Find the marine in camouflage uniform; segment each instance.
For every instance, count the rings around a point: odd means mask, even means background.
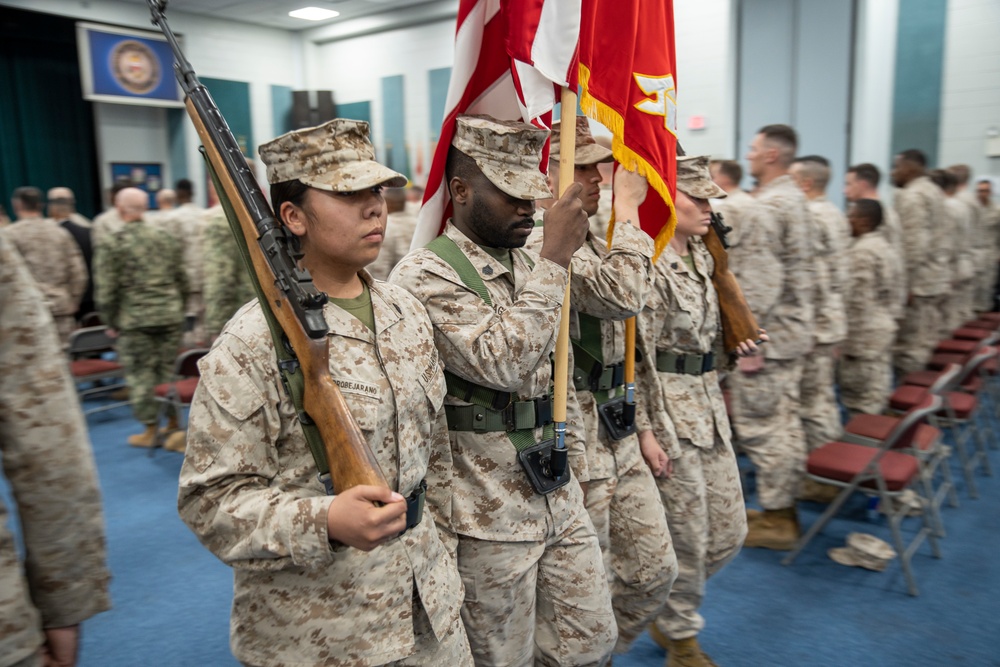
[[[62,345],[66,345],[70,334],[76,327],[75,315],[88,285],[89,277],[84,258],[72,235],[55,221],[40,216],[16,221],[0,232],[20,254],[43,295],[43,302],[48,308],[53,318]]]
[[[654,448],[651,464],[655,469],[658,448],[665,452],[673,467],[669,477],[659,470],[658,485],[677,556],[679,573],[666,606],[655,621],[654,637],[667,649],[669,667],[711,665],[696,641],[706,621],[698,612],[704,598],[706,580],[737,556],[747,532],[747,521],[728,417],[716,369],[725,364],[719,344],[721,331],[718,295],[711,281],[715,262],[692,227],[698,225],[700,215],[711,211],[706,199],[726,196],[725,192],[711,181],[707,156],[677,158],[678,232],[655,262],[656,286],[638,319],[637,343],[642,359],[637,365],[637,428],[641,438]]]
[[[156,385],[170,381],[180,346],[188,287],[180,245],[169,233],[152,226],[143,219],[146,204],[145,193],[135,188],[119,191],[116,202],[126,226],[97,247],[94,263],[95,299],[103,321],[119,334],[116,349],[124,366],[135,418],[146,426],[145,432],[129,437],[129,444],[149,448],[155,442],[158,408],[154,393]],[[170,427],[177,428],[172,420]]]
[[[389,280],[411,291],[428,310],[444,368],[478,395],[505,396],[534,406],[527,418],[513,420],[514,431],[487,425],[500,411],[487,410],[449,393],[446,402],[449,413],[450,447],[435,454],[453,467],[453,496],[434,508],[443,529],[458,536],[458,568],[465,585],[464,620],[477,665],[595,665],[604,663],[616,644],[616,627],[599,544],[576,479],[544,495],[537,493],[519,464],[513,438],[539,443],[546,436],[538,410],[550,392],[553,352],[567,278],[566,266],[587,235],[587,221],[574,184],[546,214],[546,235],[541,255],[519,249],[530,233],[535,200],[551,196],[538,167],[547,132],[526,124],[477,116],[459,116],[446,171],[456,214],[443,233],[461,251],[484,284],[493,306],[466,284],[457,270],[426,247],[410,253],[392,272]],[[577,436],[571,440],[570,465],[574,474],[585,474],[586,459],[582,441]]]
[[[808,200],[809,218],[812,224],[814,288],[814,344],[812,352],[805,356],[801,389],[802,419],[807,448],[811,451],[828,442],[836,440],[842,433],[840,413],[834,389],[835,379],[835,348],[843,342],[847,333],[844,290],[847,279],[846,251],[850,238],[850,230],[844,214],[824,195],[830,176],[830,168],[823,158],[808,156],[797,159],[791,170],[794,178]]]
[[[581,430],[586,442],[586,470],[585,501],[604,555],[619,634],[616,652],[623,653],[665,604],[678,569],[666,520],[660,506],[656,484],[639,451],[638,440],[634,433],[616,441],[611,437],[600,419],[598,406],[623,395],[625,344],[625,318],[637,315],[653,287],[653,240],[637,227],[639,203],[648,187],[643,178],[619,169],[614,234],[610,250],[604,237],[595,236],[593,220],[586,242],[573,256],[571,270],[571,332],[574,365],[570,387],[577,400],[568,402],[568,407],[580,406],[566,419],[570,426]],[[594,142],[587,117],[577,117],[575,148],[575,181],[584,186],[584,210],[589,214],[597,208],[594,197],[603,197],[597,163],[613,161],[611,150]],[[553,124],[550,149],[549,181],[559,181],[560,122]],[[542,200],[535,227],[526,247],[539,252],[544,235],[537,233],[542,214],[555,200]]]
[[[795,501],[803,476],[806,454],[805,438],[801,420],[801,381],[805,357],[813,348],[814,305],[812,227],[805,197],[787,172],[795,153],[796,139],[793,129],[782,124],[764,127],[755,137],[747,157],[751,165],[751,172],[761,184],[756,197],[771,221],[773,262],[740,272],[741,285],[752,286],[759,280],[762,286],[749,302],[760,326],[767,331],[771,341],[764,346],[764,356],[740,359],[740,369],[728,376],[732,394],[732,415],[739,446],[745,451],[756,468],[757,499],[765,512],[749,511],[749,533],[744,545],[790,550],[799,536]]]
[[[922,369],[929,359],[935,345],[944,333],[944,304],[952,277],[951,260],[952,231],[948,229],[945,215],[943,194],[925,174],[926,159],[920,151],[910,150],[896,156],[892,177],[898,188],[894,204],[903,229],[904,261],[909,295],[906,313],[898,333],[894,355],[894,366],[901,375]]]
[[[903,309],[901,292],[906,291],[902,284],[903,268],[898,256],[892,249],[884,234],[879,233],[884,208],[876,200],[861,199],[848,212],[854,238],[847,252],[848,281],[845,292],[848,334],[843,346],[838,368],[841,399],[852,416],[859,413],[880,414],[885,409],[892,384],[892,346]]]
[[[241,662],[262,667],[411,665],[471,667],[473,663],[460,617],[461,585],[453,557],[429,516],[399,535],[406,523],[401,502],[428,481],[427,495],[440,503],[450,495],[448,461],[438,457],[448,442],[443,405],[445,388],[430,322],[418,301],[399,287],[374,281],[368,273],[321,249],[332,227],[369,226],[382,212],[381,184],[400,187],[406,178],[375,162],[366,122],[337,119],[326,124],[289,133],[260,147],[277,210],[290,233],[306,235],[304,265],[309,266],[318,288],[333,292],[321,264],[347,267],[365,299],[331,299],[322,312],[329,329],[329,369],[391,488],[356,486],[327,496],[290,399],[282,385],[272,339],[258,301],[245,305],[225,327],[209,355],[200,361],[201,379],[191,408],[187,451],[180,479],[180,516],[214,554],[234,569],[235,579],[231,626],[231,649]],[[302,206],[275,194],[288,185],[307,185],[306,196],[321,203],[335,191],[347,205],[306,233],[292,223]],[[345,534],[335,531],[335,518],[355,509],[358,529]],[[374,516],[388,522],[373,537],[360,528]]]
[[[954,330],[975,317],[974,308],[975,247],[978,241],[975,234],[976,220],[970,207],[956,195],[957,179],[950,171],[937,169],[930,173],[931,180],[939,187],[944,195],[944,210],[947,229],[951,231],[951,255],[949,259],[952,275],[949,292],[942,305],[944,317],[942,338],[949,338]]]
[[[49,313],[38,305],[43,298],[26,266],[5,235],[0,235],[0,368],[0,453],[22,528],[26,557],[22,567],[9,526],[11,521],[4,501],[0,504],[0,666],[42,667],[40,648],[49,641],[48,633],[73,634],[72,645],[77,646],[78,624],[100,612],[110,608],[101,499],[85,423]]]
[[[191,202],[187,202],[176,208],[163,212],[157,222],[161,228],[171,233],[181,246],[184,265],[188,277],[189,291],[185,306],[185,314],[194,319],[192,329],[184,334],[184,347],[193,347],[206,344],[208,340],[204,330],[205,308],[203,293],[204,278],[203,233],[208,217],[202,208]]]
[[[206,340],[210,341],[219,335],[227,321],[245,304],[256,296],[251,279],[241,255],[240,250],[222,206],[218,205],[205,211],[205,222],[202,232],[202,244],[204,271],[203,295],[205,308],[204,333]]]
[[[976,184],[976,201],[979,208],[979,228],[980,238],[986,239],[982,246],[980,277],[978,281],[979,286],[976,301],[978,310],[989,311],[995,308],[995,295],[997,282],[998,264],[1000,260],[1000,205],[992,199],[993,193],[991,180],[983,179]]]

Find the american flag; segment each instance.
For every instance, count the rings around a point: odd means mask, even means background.
[[[449,147],[454,133],[456,116],[463,114],[488,114],[499,119],[520,119],[548,129],[551,125],[551,116],[561,86],[577,87],[577,48],[580,30],[582,0],[461,0],[458,10],[454,65],[450,81],[441,133],[430,168],[424,199],[412,247],[422,247],[441,232],[450,213],[450,203],[444,171]],[[547,168],[547,155],[542,155],[542,169]]]

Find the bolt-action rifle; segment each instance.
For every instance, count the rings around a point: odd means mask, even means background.
[[[284,228],[278,224],[225,120],[208,91],[199,81],[181,49],[164,16],[166,0],[147,0],[154,24],[162,31],[174,52],[176,76],[186,97],[185,105],[203,146],[203,150],[218,193],[269,321],[285,386],[292,397],[322,479],[331,493],[363,484],[388,487],[385,477],[329,371],[329,349],[328,328],[322,311],[328,296],[316,289],[309,272],[296,264],[302,255],[291,243]]]
[[[734,275],[729,268],[726,235],[732,228],[726,226],[720,213],[711,212],[711,227],[704,238],[705,245],[714,260],[715,266],[712,281],[719,298],[724,347],[727,352],[734,352],[741,341],[750,340],[759,342],[760,330],[753,314]]]

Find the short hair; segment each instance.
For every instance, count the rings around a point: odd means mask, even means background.
[[[831,176],[831,172],[829,164],[829,160],[821,156],[811,155],[796,158],[793,163],[800,165],[803,175],[813,181],[815,188],[825,191]]]
[[[926,155],[924,152],[918,149],[907,149],[898,154],[901,159],[918,164],[922,167],[926,167],[928,162]]]
[[[935,169],[928,173],[929,178],[942,190],[947,193],[953,192],[957,186],[958,182],[954,174],[949,171],[942,169]]]
[[[876,229],[882,224],[884,215],[882,205],[878,200],[870,199],[858,199],[853,204],[854,210],[862,217],[867,220],[872,224],[872,229]]]
[[[189,195],[193,194],[193,184],[191,180],[186,178],[182,178],[177,180],[175,185],[174,190],[180,193],[181,192],[185,193]]]
[[[739,184],[743,178],[743,169],[737,161],[733,160],[713,160],[711,164],[718,167],[720,173],[726,176],[729,180],[735,184]]]
[[[12,195],[12,199],[17,201],[24,210],[31,211],[41,211],[43,200],[43,193],[39,188],[32,186],[22,186],[15,189]]]
[[[451,180],[456,177],[466,181],[473,181],[482,173],[474,159],[453,146],[450,145],[445,170],[446,183],[450,184]]]
[[[957,185],[966,185],[968,182],[971,175],[971,170],[969,166],[965,164],[958,164],[947,167],[946,171],[955,177]]]
[[[847,173],[853,173],[857,179],[864,181],[870,184],[872,188],[877,188],[880,181],[881,175],[879,170],[874,164],[868,163],[862,163],[849,167]]]
[[[773,124],[762,127],[757,133],[764,135],[767,141],[778,146],[779,150],[779,154],[782,164],[787,167],[791,164],[797,151],[798,145],[797,133],[791,126],[783,124]]]

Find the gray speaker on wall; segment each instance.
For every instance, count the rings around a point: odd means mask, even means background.
[[[292,125],[294,129],[300,129],[315,126],[337,117],[337,110],[332,91],[293,91]]]

